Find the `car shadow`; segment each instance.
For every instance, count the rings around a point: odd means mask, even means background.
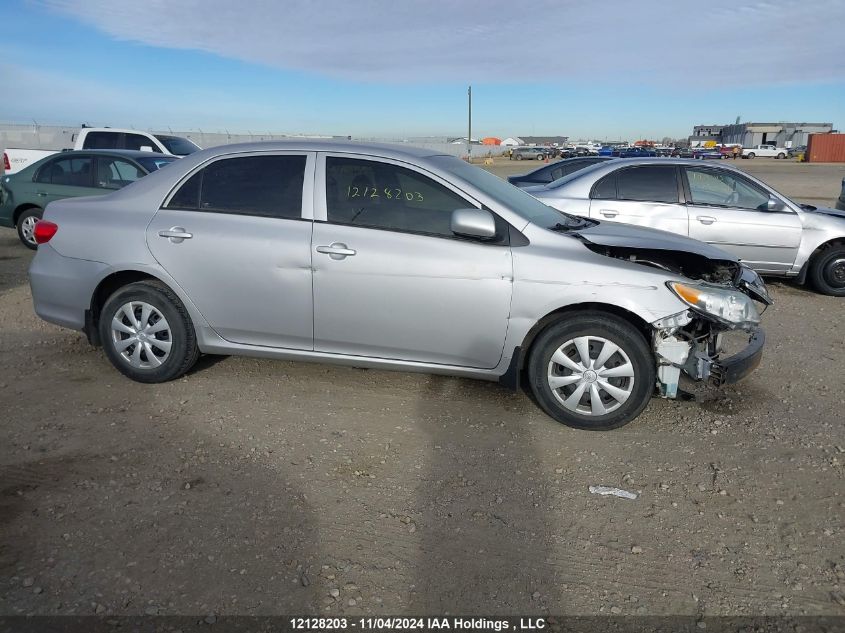
[[[535,413],[534,404],[522,395],[495,384],[430,375],[418,400],[418,421],[429,438],[431,457],[417,487],[419,551],[408,613],[473,613],[524,614],[545,613],[547,604],[561,605],[555,567],[547,561],[552,548],[554,518],[547,513],[550,483],[543,471],[527,419]]]

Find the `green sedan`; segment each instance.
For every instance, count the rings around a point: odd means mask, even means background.
[[[33,250],[37,247],[33,233],[35,224],[41,217],[45,206],[55,200],[72,197],[102,195],[121,188],[178,159],[178,157],[139,151],[102,150],[98,151],[70,151],[53,154],[12,175],[3,176],[0,182],[0,226],[15,228],[22,243]]]

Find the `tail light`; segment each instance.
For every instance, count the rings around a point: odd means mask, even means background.
[[[5,151],[3,154],[3,158],[4,170],[6,171],[10,171],[11,169],[10,161],[7,153]]]
[[[58,225],[52,222],[44,220],[39,220],[34,227],[33,236],[36,243],[41,244],[48,242],[56,233],[58,229]]]

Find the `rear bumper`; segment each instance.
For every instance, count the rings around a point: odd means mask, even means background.
[[[738,382],[754,371],[761,362],[765,343],[765,333],[763,329],[759,328],[751,332],[748,346],[738,353],[725,359],[721,359],[713,364],[711,368],[711,377],[714,383],[719,386]]]
[[[35,313],[42,319],[61,326],[77,330],[83,330],[85,326],[85,312],[90,306],[91,298],[98,281],[107,269],[107,264],[62,256],[48,244],[38,246],[36,255],[30,266],[29,275]]]

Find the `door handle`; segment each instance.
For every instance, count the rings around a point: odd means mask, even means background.
[[[617,216],[619,211],[607,209],[602,209],[599,211],[601,215],[608,218],[612,218]]]
[[[157,233],[161,237],[169,238],[172,243],[180,243],[186,239],[190,239],[193,237],[192,233],[187,232],[183,227],[175,226],[167,230],[162,230]]]
[[[47,192],[41,191],[37,191],[36,194],[37,195],[40,197],[45,197],[49,194]]]
[[[701,223],[706,225],[710,225],[716,222],[716,218],[711,216],[697,216],[697,220]]]
[[[341,260],[348,256],[352,256],[356,255],[356,250],[348,248],[346,244],[338,242],[335,242],[328,246],[317,246],[316,249],[317,253],[328,254],[332,260]]]

